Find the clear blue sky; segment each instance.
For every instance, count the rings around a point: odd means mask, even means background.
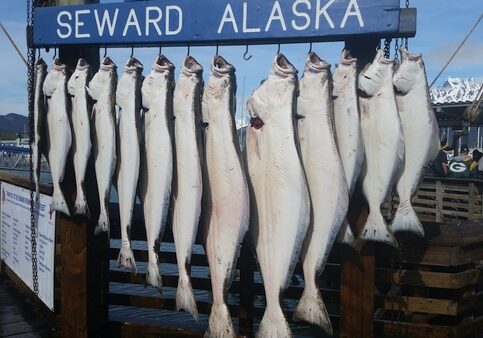
[[[418,9],[417,36],[409,41],[409,49],[414,53],[422,53],[426,64],[429,82],[433,79],[483,11],[483,0],[411,0],[410,5]],[[0,42],[2,46],[0,56],[0,115],[11,113],[27,115],[26,92],[26,68],[4,35],[0,32]],[[242,99],[243,93],[245,101],[252,91],[266,77],[273,57],[277,49],[276,45],[251,46],[249,52],[254,55],[250,61],[244,61],[242,57],[245,47],[220,47],[219,52],[223,56],[237,68],[238,88],[238,112],[242,112]],[[474,77],[483,82],[483,22],[478,27],[454,60],[443,74],[438,82],[442,84],[448,76],[463,77]],[[25,55],[26,53],[25,35],[26,13],[26,0],[0,0],[0,19]],[[308,44],[282,45],[281,50],[298,69],[301,73],[308,48]],[[318,43],[313,45],[313,50],[333,65],[338,61],[343,43]],[[205,67],[205,79],[208,75],[210,61],[216,47],[191,47],[191,54]],[[157,48],[135,49],[135,55],[144,65],[146,74],[158,52]],[[187,48],[172,48],[163,48],[163,52],[179,69]],[[131,53],[130,49],[110,49],[108,53],[122,71],[122,66]],[[42,56],[49,62],[53,55],[52,50],[49,55],[42,50]],[[243,82],[245,78],[245,89],[243,92]]]

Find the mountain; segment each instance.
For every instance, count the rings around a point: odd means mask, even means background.
[[[461,103],[465,103],[474,101],[479,91],[481,84],[472,77],[464,79],[457,78],[453,77],[448,77],[447,81],[442,85],[430,91],[431,100],[433,104]]]
[[[2,136],[8,134],[14,134],[28,132],[28,120],[27,116],[12,113],[5,115],[0,115],[0,135]]]

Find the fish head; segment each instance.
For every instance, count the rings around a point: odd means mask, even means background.
[[[287,110],[278,108],[288,105],[293,105],[295,97],[297,93],[297,71],[294,67],[283,54],[279,53],[274,58],[268,78],[261,83],[259,87],[255,89],[247,102],[246,107],[251,119],[250,123],[252,127],[259,129],[272,118],[277,118],[277,115]]]
[[[356,73],[357,75],[357,59],[352,57],[350,53],[347,49],[343,49],[339,64],[337,65],[332,77],[333,79],[333,97],[336,98],[349,88],[355,88],[357,80]]]
[[[403,94],[408,93],[416,84],[421,83],[426,85],[425,72],[424,64],[421,55],[414,55],[409,53],[405,48],[401,48],[400,51],[402,60],[395,72],[393,78],[393,83],[397,91]]]
[[[155,60],[151,72],[146,77],[143,82],[141,92],[142,90],[142,96],[143,106],[148,109],[150,109],[151,105],[157,98],[161,98],[163,92],[166,93],[173,87],[174,77],[174,69],[175,67],[171,61],[163,55],[159,55]]]
[[[201,80],[201,75],[203,71],[203,67],[199,64],[197,60],[190,55],[189,55],[185,57],[181,70],[181,75],[188,77],[192,77],[194,81],[199,81],[200,78]]]
[[[78,93],[82,93],[85,89],[86,84],[87,85],[90,78],[90,66],[84,58],[79,58],[76,68],[74,72],[71,76],[69,80],[67,85],[68,91],[70,95],[74,96]]]
[[[91,80],[86,88],[89,94],[94,100],[98,100],[102,93],[113,93],[115,87],[117,83],[117,67],[113,61],[109,57],[105,57],[102,61],[100,65],[99,70],[94,76]]]
[[[316,53],[311,52],[307,55],[303,77],[305,78],[305,81],[301,82],[300,85],[309,86],[316,86],[319,88],[327,88],[327,86],[332,86],[331,81],[331,73],[330,69],[331,65],[325,61],[320,58]]]
[[[385,58],[382,50],[379,48],[372,63],[367,65],[361,72],[359,76],[358,83],[358,89],[365,95],[371,97],[377,95],[381,89],[387,82],[392,80],[394,61],[390,59]]]
[[[116,96],[116,102],[122,106],[126,98],[130,97],[130,93],[132,90],[136,91],[140,88],[142,81],[142,75],[143,67],[142,63],[135,58],[129,58],[124,67],[124,72],[120,78],[117,85]]]
[[[52,96],[55,91],[60,88],[65,88],[66,84],[67,74],[67,70],[66,65],[61,62],[57,57],[53,62],[51,70],[47,75],[44,81],[43,90],[44,94],[48,97]]]

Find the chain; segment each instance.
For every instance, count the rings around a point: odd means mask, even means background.
[[[407,51],[408,47],[408,40],[410,40],[406,37],[405,39],[404,37],[404,47]],[[409,4],[410,6],[409,0],[406,0],[405,3],[406,8],[409,8]]]
[[[35,294],[38,295],[39,290],[38,277],[37,254],[37,244],[35,215],[36,211],[36,202],[34,194],[34,187],[33,156],[34,127],[34,89],[35,75],[34,71],[35,67],[35,50],[32,46],[33,40],[33,30],[34,20],[33,11],[37,5],[37,0],[29,0],[27,3],[27,42],[28,50],[27,54],[28,60],[28,95],[29,127],[29,153],[30,157],[29,161],[30,169],[30,219],[31,241],[31,255],[32,269],[33,289]]]
[[[384,42],[384,57],[386,58],[390,58],[390,46],[392,39],[385,39]]]
[[[396,38],[395,41],[395,50],[394,59],[397,60],[399,59],[399,39]]]

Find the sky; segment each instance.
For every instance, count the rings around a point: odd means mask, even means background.
[[[417,7],[417,35],[409,40],[409,50],[413,53],[421,53],[425,62],[428,79],[431,82],[483,12],[483,0],[410,0],[410,7]],[[249,53],[254,56],[247,62],[242,57],[245,51],[245,46],[219,46],[219,53],[236,67],[238,84],[237,99],[237,112],[239,117],[243,113],[244,103],[250,94],[267,75],[273,58],[277,51],[277,45],[265,45],[261,46],[249,46]],[[0,31],[1,52],[0,57],[0,115],[12,113],[27,115],[26,67],[6,38]],[[456,57],[441,76],[436,84],[442,84],[449,76],[465,78],[472,77],[483,82],[483,21],[478,26]],[[0,20],[16,42],[22,52],[26,56],[25,28],[26,22],[26,0],[0,0]],[[322,42],[313,44],[312,50],[334,66],[338,62],[343,46],[342,42]],[[301,76],[309,44],[282,44],[281,50],[298,70]],[[216,49],[212,47],[191,47],[191,54],[205,67],[204,76],[206,81],[209,75],[209,66]],[[144,75],[148,72],[155,58],[159,52],[159,48],[136,48],[133,55],[144,64]],[[163,52],[179,69],[187,51],[186,47],[164,47]],[[119,71],[131,53],[131,48],[108,49],[108,54],[118,66]],[[52,49],[49,54],[42,50],[41,55],[48,64],[54,55]],[[100,1],[105,2],[121,2],[114,0]],[[404,7],[403,0],[400,7]],[[391,49],[393,54],[394,44]],[[101,56],[105,52],[101,50]]]

